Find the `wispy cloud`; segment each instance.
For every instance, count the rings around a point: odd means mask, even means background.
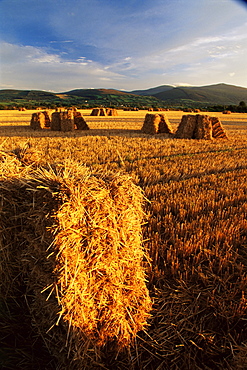
[[[101,65],[83,57],[75,61],[65,60],[59,55],[47,53],[47,51],[41,48],[37,48],[29,46],[16,45],[7,43],[1,43],[1,57],[0,88],[6,88],[6,86],[15,86],[16,88],[35,89],[37,88],[45,90],[54,86],[53,90],[62,91],[73,88],[99,87],[101,81],[115,82],[124,78],[121,74],[107,70]]]
[[[21,88],[37,88],[61,91],[71,88],[105,86],[128,90],[153,86],[167,83],[202,84],[222,82],[231,83],[247,86],[247,67],[245,62],[247,51],[247,34],[246,13],[238,1],[232,0],[176,0],[172,1],[164,0],[133,0],[125,2],[121,0],[73,0],[69,2],[58,0],[22,0],[0,0],[0,28],[2,43],[0,54],[1,63],[0,76],[1,86],[11,85]]]

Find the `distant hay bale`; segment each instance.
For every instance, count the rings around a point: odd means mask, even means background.
[[[106,115],[109,116],[118,116],[118,113],[116,109],[111,108],[107,108],[106,111]]]
[[[213,138],[227,138],[226,134],[221,123],[217,117],[210,117],[207,115],[202,115],[199,114],[195,115],[183,115],[180,123],[175,134],[175,138],[192,139],[204,139],[209,140]]]
[[[98,108],[93,108],[91,112],[90,116],[99,116],[100,114],[100,109]]]
[[[61,121],[60,112],[56,111],[57,112],[53,112],[51,116],[51,124],[50,129],[53,131],[61,131]]]
[[[74,123],[77,130],[89,130],[89,127],[86,122],[84,118],[80,112],[76,111],[74,111]]]
[[[12,157],[5,157],[2,162],[0,182],[0,189],[2,197],[0,220],[1,229],[0,248],[0,272],[1,284],[5,286],[0,290],[1,298],[6,299],[6,295],[11,294],[17,302],[25,300],[29,309],[33,325],[44,341],[51,354],[55,356],[61,368],[68,368],[72,362],[76,368],[83,369],[88,362],[97,364],[100,347],[109,344],[116,353],[133,342],[138,332],[145,327],[152,306],[146,285],[143,263],[144,253],[141,234],[143,193],[127,176],[101,176],[89,174],[89,170],[73,162],[64,167],[59,165],[31,172],[23,166],[18,166],[18,160]],[[11,171],[4,167],[12,167]]]
[[[141,131],[148,134],[156,134],[163,133],[172,134],[172,129],[169,121],[167,117],[163,114],[157,114],[147,113],[145,117],[145,118]]]
[[[45,118],[45,126],[46,128],[50,128],[51,124],[51,119],[48,111],[43,111],[42,113],[44,114]]]
[[[35,130],[38,130],[43,129],[47,127],[46,125],[47,119],[45,114],[43,113],[45,112],[35,112],[34,114],[33,112],[30,123],[30,127]]]
[[[99,115],[102,116],[107,116],[106,109],[104,108],[100,108],[100,112]]]
[[[60,112],[61,122],[61,131],[65,132],[74,131],[74,117],[72,109],[64,112]]]
[[[225,110],[221,113],[226,114],[231,114],[231,111],[227,110]]]
[[[93,108],[90,115],[93,116],[107,116],[107,113],[105,108]]]

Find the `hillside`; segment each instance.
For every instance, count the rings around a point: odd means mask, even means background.
[[[0,109],[5,109],[23,106],[27,108],[33,108],[41,106],[54,108],[59,107],[76,106],[80,108],[89,108],[97,106],[122,108],[121,107],[155,108],[160,107],[162,108],[175,106],[178,107],[190,107],[207,108],[214,106],[224,106],[237,105],[242,101],[247,102],[247,88],[222,83],[213,85],[196,87],[174,87],[170,85],[163,85],[144,90],[135,90],[131,92],[125,92],[120,90],[99,88],[101,89],[77,89],[65,92],[56,93],[36,90],[0,90]]]
[[[245,88],[232,85],[228,85],[224,83],[220,84],[206,86],[196,87],[176,87],[172,89],[153,94],[157,98],[168,103],[181,103],[190,101],[204,103],[212,105],[213,104],[234,105],[239,104],[240,101],[247,101],[247,89]]]
[[[154,96],[156,94],[160,93],[174,89],[174,86],[168,85],[163,85],[156,87],[147,89],[145,90],[135,90],[130,92],[130,93],[138,95],[147,96],[149,95]]]
[[[164,105],[164,103],[153,96],[140,96],[113,89],[77,89],[66,92],[56,93],[34,90],[0,90],[0,109],[7,109],[10,107],[18,107],[23,106],[27,108],[33,108],[41,106],[47,107],[74,106],[82,108],[99,106],[108,107],[136,107],[140,108],[145,107],[155,107]]]

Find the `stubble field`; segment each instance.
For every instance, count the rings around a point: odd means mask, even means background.
[[[88,167],[94,172],[117,172],[130,174],[134,182],[143,189],[146,199],[145,207],[146,219],[143,228],[144,243],[151,260],[146,265],[148,289],[154,302],[152,316],[146,331],[140,333],[133,348],[115,357],[103,352],[100,367],[107,369],[145,369],[149,370],[168,369],[245,369],[247,365],[247,160],[247,114],[233,113],[229,115],[211,112],[207,114],[219,117],[228,136],[228,140],[215,140],[211,141],[174,139],[164,135],[150,136],[140,132],[147,111],[127,112],[119,110],[119,117],[92,117],[89,110],[80,110],[91,130],[85,132],[77,131],[69,133],[53,132],[48,130],[32,131],[29,126],[32,111],[0,111],[0,152],[12,152],[18,148],[25,154],[23,158],[26,165],[43,166],[73,160]],[[19,355],[26,364],[30,355],[19,349],[11,347],[11,339],[7,342],[0,338],[2,347],[8,352],[12,350],[13,363],[17,363]],[[184,112],[169,111],[166,113],[175,131]],[[47,369],[56,369],[56,362],[49,362]]]

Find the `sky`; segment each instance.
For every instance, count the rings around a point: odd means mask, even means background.
[[[162,85],[187,86],[202,86],[223,83],[247,87],[247,5],[245,1],[237,0],[86,0],[0,0],[0,89],[30,89],[61,92],[82,88],[112,88],[127,91],[149,88]]]

